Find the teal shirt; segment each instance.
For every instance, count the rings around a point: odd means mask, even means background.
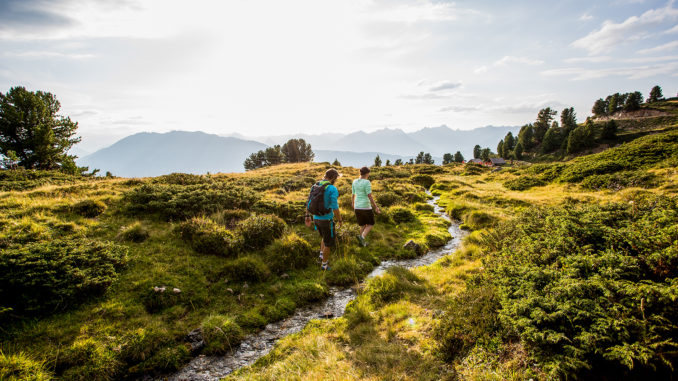
[[[354,209],[372,209],[371,203],[368,197],[368,195],[372,193],[371,188],[371,184],[369,180],[360,178],[353,181],[352,186],[352,194],[355,195],[354,205]]]
[[[325,190],[324,197],[324,203],[326,208],[330,209],[330,213],[321,216],[313,215],[314,220],[329,220],[333,219],[334,215],[333,210],[339,208],[338,203],[338,190],[335,186],[330,184]],[[320,183],[324,183],[328,181],[320,181]]]

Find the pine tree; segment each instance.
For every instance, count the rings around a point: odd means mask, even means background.
[[[387,159],[385,165],[386,166],[391,166],[391,163],[389,159]]]
[[[460,151],[457,151],[454,156],[454,161],[458,163],[462,163],[464,160],[464,158]]]
[[[518,142],[514,150],[514,154],[515,158],[519,160],[522,159],[523,150],[523,146],[521,142]]]
[[[570,131],[577,127],[576,114],[573,107],[565,108],[561,113],[561,126],[563,130],[562,135],[566,138]]]
[[[404,164],[403,163],[402,159],[396,159],[394,163],[395,166],[399,166]]]
[[[659,101],[663,99],[663,96],[661,87],[657,85],[652,88],[650,92],[649,96],[647,100],[647,103],[653,103]]]
[[[597,99],[599,100],[596,100],[592,108],[592,112],[594,116],[599,117],[606,116],[608,112],[608,105],[606,101],[601,98]]]
[[[480,158],[481,154],[481,149],[480,145],[476,145],[473,149],[473,157],[476,159]]]
[[[505,157],[504,150],[504,143],[503,139],[498,143],[497,148],[497,152],[500,157]]]
[[[341,166],[341,164],[338,160],[338,158],[335,158],[335,159],[332,164],[334,166]]]
[[[423,164],[424,162],[424,153],[422,150],[417,156],[415,160],[415,164]]]
[[[424,156],[423,160],[423,164],[434,164],[434,160],[431,155],[430,153],[425,153]]]
[[[451,163],[454,161],[454,158],[452,154],[450,153],[445,153],[443,156],[443,161],[442,163],[443,165]]]
[[[376,167],[380,167],[382,163],[382,161],[379,155],[378,154],[375,158],[373,166]]]
[[[506,155],[510,155],[510,152],[514,150],[516,142],[515,138],[511,132],[508,132],[505,137],[504,140],[504,148]]]
[[[482,162],[486,162],[490,161],[491,152],[490,148],[483,148],[481,152],[481,159],[484,161]]]
[[[523,151],[528,151],[533,147],[534,139],[534,130],[532,124],[527,124],[522,127],[519,133],[518,142],[522,144]]]
[[[560,147],[561,143],[561,137],[560,133],[559,128],[550,128],[545,135],[541,147],[541,153],[548,153],[554,151]]]
[[[616,138],[617,127],[617,123],[613,120],[609,120],[611,121],[606,122],[602,129],[601,136],[602,139],[612,139]]]
[[[548,107],[539,111],[536,122],[534,124],[534,138],[537,143],[542,143],[543,138],[550,126],[553,119],[558,112]]]

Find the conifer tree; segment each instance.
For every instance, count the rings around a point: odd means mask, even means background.
[[[504,150],[504,143],[503,139],[498,143],[497,148],[497,152],[500,157],[505,157]]]
[[[454,156],[454,161],[458,163],[462,163],[464,160],[464,158],[460,151],[457,151]]]
[[[601,138],[604,139],[614,139],[616,136],[617,128],[617,124],[614,120],[610,120],[604,124],[601,134]]]
[[[454,161],[454,158],[452,154],[450,153],[445,153],[443,156],[443,161],[442,163],[443,165],[451,163]]]
[[[373,166],[376,167],[380,167],[382,163],[382,161],[379,155],[378,154],[375,158]]]
[[[473,149],[473,157],[476,159],[480,158],[481,154],[481,149],[480,145],[476,145]]]
[[[523,150],[523,146],[521,142],[519,141],[516,146],[514,150],[514,154],[515,158],[519,160],[522,159]]]
[[[663,96],[661,87],[657,85],[652,88],[650,92],[649,96],[647,100],[648,103],[653,103],[659,101],[663,99]]]

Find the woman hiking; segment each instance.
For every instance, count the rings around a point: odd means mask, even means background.
[[[339,210],[338,201],[338,191],[334,184],[339,176],[337,169],[330,168],[326,172],[324,178],[312,187],[307,204],[307,213],[305,217],[307,226],[314,224],[321,237],[320,256],[321,266],[322,270],[330,270],[329,266],[330,248],[336,247],[335,222],[336,217],[336,227],[340,227],[343,221]]]
[[[370,170],[367,166],[360,169],[360,177],[352,182],[352,204],[356,216],[357,222],[360,227],[360,233],[357,238],[362,247],[367,246],[366,238],[375,223],[374,213],[380,214],[380,209],[376,204],[372,196],[371,183],[368,179]]]

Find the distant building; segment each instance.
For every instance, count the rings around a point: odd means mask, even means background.
[[[483,165],[483,161],[482,160],[478,158],[475,158],[468,161],[468,163]]]
[[[502,158],[490,158],[491,164],[493,166],[498,166],[505,165],[506,163],[506,161]]]

